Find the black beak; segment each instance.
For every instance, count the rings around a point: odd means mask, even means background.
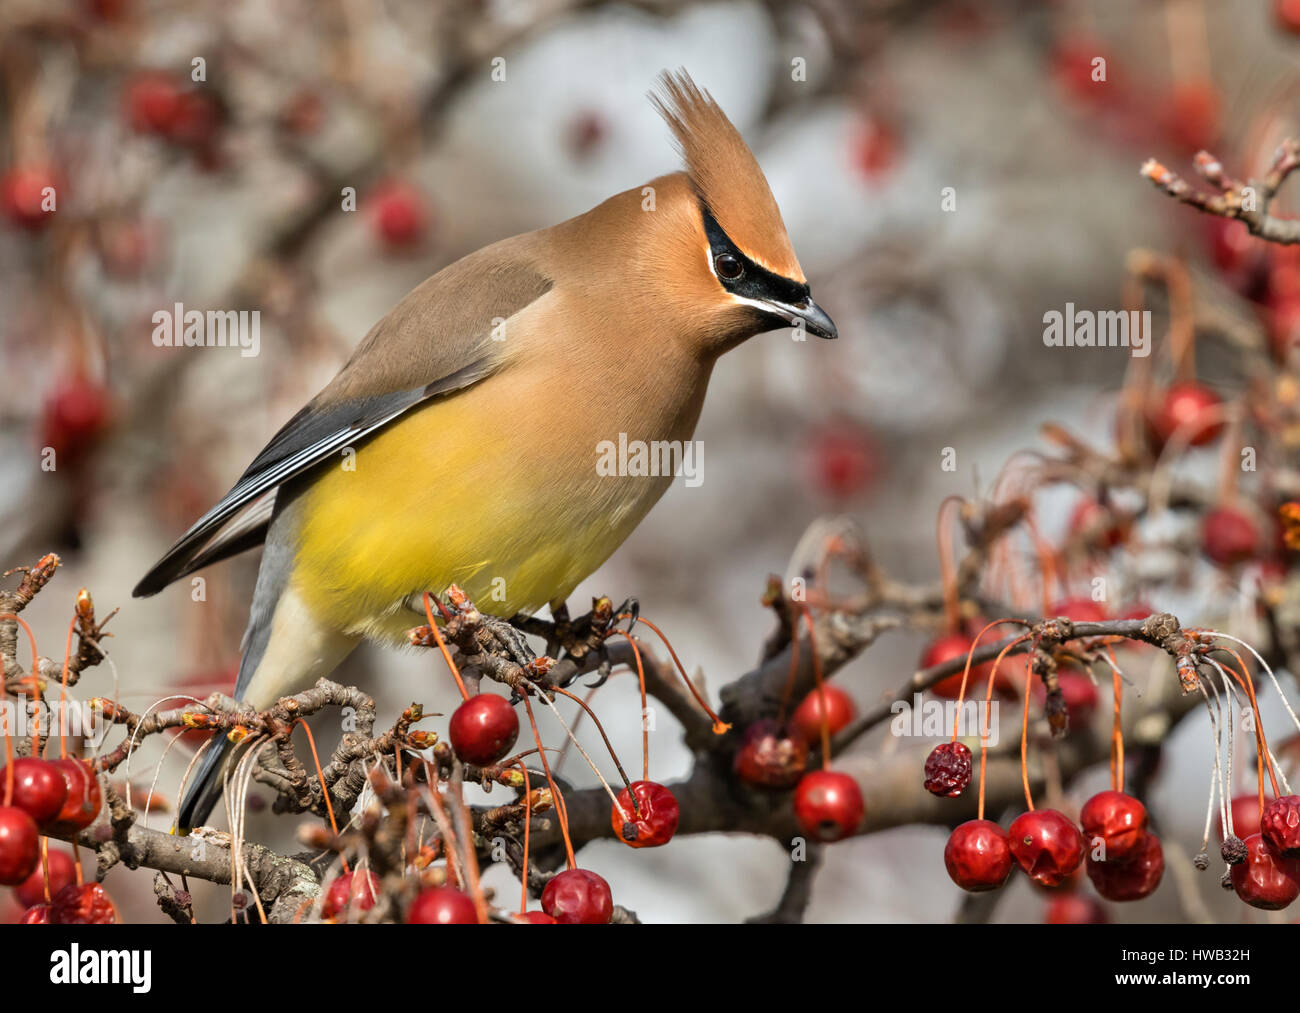
[[[834,323],[824,310],[820,307],[810,298],[794,307],[798,316],[803,319],[807,331],[823,339],[834,339],[838,338],[838,331]]]
[[[838,337],[837,328],[828,315],[808,296],[799,302],[791,304],[774,300],[767,301],[766,305],[772,314],[783,319],[792,326],[797,327],[802,326],[805,331],[823,339],[834,339]]]

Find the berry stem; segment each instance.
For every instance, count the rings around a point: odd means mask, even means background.
[[[630,782],[608,736],[596,715],[587,704],[587,703],[574,694],[560,687],[552,687],[554,691],[575,701],[592,720],[595,724],[617,769],[624,786],[630,788]],[[648,760],[646,772],[644,779],[648,779]],[[576,746],[576,737],[571,740]],[[572,729],[569,735],[573,735]]]
[[[664,644],[684,682],[696,701],[712,720],[714,733],[719,735],[724,734],[732,727],[721,720],[704,699],[688,676],[680,659],[666,636],[658,627],[643,616],[635,616],[634,620],[647,626],[657,635]],[[619,618],[631,617],[629,613]]]
[[[577,867],[568,827],[567,812],[553,777],[550,766],[543,747],[528,694],[523,694],[522,698],[534,738],[537,744],[538,751],[556,807],[566,852],[568,867],[571,871]]]
[[[962,706],[972,664],[973,654],[984,634],[998,625],[1010,623],[1025,625],[1023,620],[1005,618],[992,621],[983,627],[973,639],[968,653],[958,694],[956,711],[954,715],[953,729],[951,741],[955,742],[958,737],[959,720]]]
[[[804,623],[807,628],[809,644],[816,689],[821,704],[820,741],[823,771],[829,769],[831,751],[826,700],[824,692],[822,666],[815,640],[814,621],[811,613],[806,607],[801,610]]]
[[[63,661],[61,679],[59,732],[60,748],[60,759],[66,759],[68,755],[67,748],[67,727],[66,714],[69,672],[72,641],[78,618],[74,615],[69,624],[65,647],[65,656]]]
[[[297,718],[290,727],[291,736],[293,729],[301,725],[308,739],[309,747],[325,804],[332,831],[337,838],[339,831],[330,796],[330,792],[323,775],[323,771],[312,733],[305,720]],[[345,874],[351,871],[346,856],[340,853],[340,861]]]
[[[1123,792],[1125,777],[1121,712],[1123,692],[1123,684],[1118,667],[1114,664],[1112,655],[1113,724],[1112,722],[1110,768],[1112,789],[1118,792]]]
[[[643,779],[649,780],[648,737],[647,708],[647,696],[643,661],[636,637],[630,633],[616,629],[615,634],[623,636],[627,639],[633,651],[637,671],[640,695],[641,709],[641,725],[643,756]]]
[[[522,773],[524,780],[524,834],[523,851],[521,865],[521,891],[520,914],[526,913],[528,898],[528,869],[530,845],[531,805],[531,786],[529,773],[526,765],[521,760],[517,764]]]
[[[984,819],[985,797],[985,787],[990,714],[992,695],[998,669],[1011,648],[1029,639],[1029,634],[1025,634],[1005,646],[996,658],[988,676],[981,738],[980,777],[978,800],[978,819]],[[1026,670],[1033,671],[1028,665]]]
[[[795,682],[799,669],[800,649],[799,624],[797,622],[792,625],[791,632],[791,660],[789,672],[783,691],[777,720],[781,725],[785,722]]]
[[[453,675],[463,699],[468,700],[470,695],[452,658],[433,616],[430,601],[431,595],[426,591],[423,596],[425,611],[431,631],[447,665]]]

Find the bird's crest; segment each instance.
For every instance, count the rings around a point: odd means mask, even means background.
[[[697,86],[683,68],[675,72],[663,71],[650,98],[674,133],[694,189],[723,230],[746,256],[777,274],[801,282],[805,280],[768,183],[749,147],[711,95]]]

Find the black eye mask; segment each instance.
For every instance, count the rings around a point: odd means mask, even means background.
[[[767,270],[747,257],[726,234],[705,204],[701,203],[701,212],[713,262],[722,255],[730,255],[743,267],[742,273],[734,279],[725,278],[714,268],[719,282],[725,290],[737,296],[758,301],[775,301],[794,307],[810,297],[809,284],[796,282]]]

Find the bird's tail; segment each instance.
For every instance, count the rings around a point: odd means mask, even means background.
[[[213,744],[201,760],[197,774],[187,789],[177,817],[177,832],[184,834],[196,826],[203,825],[222,796],[225,770],[229,759],[236,746],[222,734],[218,741]]]

